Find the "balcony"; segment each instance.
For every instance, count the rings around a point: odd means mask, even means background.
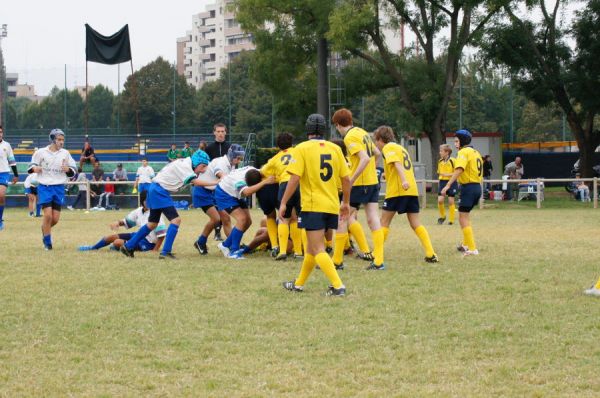
[[[236,53],[240,52],[244,50],[252,50],[256,49],[254,43],[250,42],[247,43],[239,44],[225,46],[224,49],[225,53],[229,54],[230,53]]]
[[[197,42],[199,47],[209,47],[211,46],[211,42],[210,39],[201,39]]]
[[[238,35],[243,35],[244,33],[239,25],[235,27],[229,28],[225,28],[224,31],[224,36],[226,37]]]

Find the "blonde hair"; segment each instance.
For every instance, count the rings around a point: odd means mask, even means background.
[[[441,146],[440,144],[440,150],[447,152],[448,154],[452,154],[452,149],[450,145],[446,144],[442,144]]]
[[[392,128],[388,126],[383,125],[383,126],[378,127],[373,134],[375,140],[379,140],[387,144],[387,143],[391,142],[395,142],[395,135]]]

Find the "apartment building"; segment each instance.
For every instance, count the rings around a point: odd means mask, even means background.
[[[186,32],[186,35],[177,39],[177,70],[184,75],[188,83],[199,89],[205,82],[218,79],[222,68],[226,67],[228,63],[243,50],[255,50],[252,36],[243,32],[233,13],[227,8],[234,2],[231,0],[217,0],[217,2],[207,6],[205,11],[192,16],[192,29]]]

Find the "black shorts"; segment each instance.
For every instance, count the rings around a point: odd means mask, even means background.
[[[336,230],[338,227],[338,215],[329,213],[317,212],[301,212],[298,221],[298,226],[308,231],[321,230]]]
[[[297,215],[300,215],[301,210],[300,203],[301,203],[300,199],[300,190],[299,185],[296,190],[289,199],[286,206],[286,211],[282,218],[291,218],[292,210],[295,209]],[[278,204],[280,204],[288,183],[284,182],[279,185],[278,198]]]
[[[278,198],[279,184],[269,184],[262,187],[256,194],[258,201],[260,207],[265,215],[267,215],[271,213],[278,208]]]
[[[481,185],[477,183],[471,183],[467,184],[461,185],[461,190],[459,204],[459,212],[463,212],[467,213],[471,211],[478,203],[480,199],[481,195]]]
[[[396,197],[386,198],[383,203],[382,209],[386,211],[393,211],[399,214],[410,213],[419,213],[420,208],[418,196],[398,196]]]
[[[455,196],[458,192],[458,183],[455,181],[447,191],[445,196],[451,197],[455,197]],[[447,184],[448,180],[439,180],[438,195],[442,194],[441,193],[441,191]]]
[[[148,218],[148,222],[155,223],[159,223],[161,214],[164,214],[166,218],[170,221],[178,217],[179,217],[178,213],[174,206],[167,207],[158,209],[150,209],[150,213]]]
[[[373,185],[357,186],[352,187],[350,197],[350,206],[354,208],[359,209],[361,204],[374,203],[378,203],[379,199],[379,187],[378,183]]]

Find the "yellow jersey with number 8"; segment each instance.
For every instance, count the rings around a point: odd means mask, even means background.
[[[464,170],[457,179],[460,184],[481,183],[483,176],[483,163],[482,158],[479,152],[471,147],[467,146],[460,149],[458,152],[455,162],[455,169],[460,168]]]
[[[370,159],[369,162],[359,177],[355,181],[353,186],[361,186],[378,184],[374,151],[375,151],[375,146],[369,134],[364,129],[357,127],[352,127],[346,134],[344,138],[344,143],[346,147],[351,164],[351,176],[354,174],[358,167],[360,159],[358,154],[362,149],[366,152]]]
[[[334,214],[339,214],[340,204],[338,193],[338,185],[341,178],[348,176],[350,172],[340,148],[336,144],[320,139],[312,139],[295,146],[294,153],[286,172],[300,177],[301,208],[303,212],[318,212]]]
[[[404,147],[394,142],[388,142],[382,149],[382,154],[384,158],[384,170],[386,178],[386,190],[385,199],[401,196],[418,196],[418,192],[412,162],[408,153]],[[408,191],[403,188],[395,163],[399,163],[403,169],[406,180],[409,184]]]

